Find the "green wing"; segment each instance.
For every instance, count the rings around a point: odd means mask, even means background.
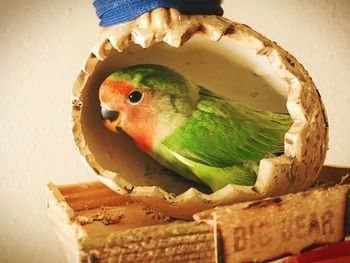
[[[201,181],[215,190],[224,186],[229,183],[244,185],[254,185],[259,162],[263,158],[270,155],[278,155],[283,153],[283,136],[293,122],[289,115],[262,111],[255,109],[221,97],[201,87],[199,102],[189,121],[161,143],[162,156],[166,156],[166,165],[192,180]]]

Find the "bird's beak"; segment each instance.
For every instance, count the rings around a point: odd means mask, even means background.
[[[102,105],[101,106],[101,112],[103,121],[106,128],[112,132],[117,132],[117,128],[119,127],[121,120],[121,114],[117,111],[113,111]]]

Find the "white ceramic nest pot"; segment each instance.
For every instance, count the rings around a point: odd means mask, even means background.
[[[104,184],[120,194],[128,194],[171,216],[178,218],[190,218],[195,213],[216,206],[304,190],[314,182],[318,175],[325,159],[328,141],[328,129],[326,116],[320,96],[307,72],[296,59],[276,44],[247,26],[216,16],[183,16],[176,10],[159,8],[132,21],[102,29],[98,43],[91,51],[74,85],[73,92],[73,130],[75,141],[82,156]],[[284,136],[284,154],[277,157],[261,159],[258,176],[254,186],[229,185],[213,193],[206,188],[186,180],[163,167],[137,148],[131,138],[122,132],[115,134],[110,132],[104,127],[100,115],[100,105],[98,96],[99,86],[105,78],[118,69],[131,65],[144,63],[167,65],[187,75],[193,82],[206,87],[220,94],[262,109],[281,112],[289,112],[295,122]]]

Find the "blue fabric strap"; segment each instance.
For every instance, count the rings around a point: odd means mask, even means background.
[[[134,19],[143,14],[160,7],[167,8],[175,8],[185,15],[214,15],[223,16],[223,10],[221,6],[221,0],[94,0],[93,3],[96,9],[96,14],[100,21],[100,26],[108,26],[129,21]]]

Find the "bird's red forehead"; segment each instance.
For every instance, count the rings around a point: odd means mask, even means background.
[[[108,79],[104,81],[102,85],[102,91],[101,89],[102,95],[101,93],[102,97],[104,94],[107,95],[120,94],[124,96],[127,96],[133,89],[133,87],[129,84],[125,82],[121,81],[117,81],[109,80]]]

